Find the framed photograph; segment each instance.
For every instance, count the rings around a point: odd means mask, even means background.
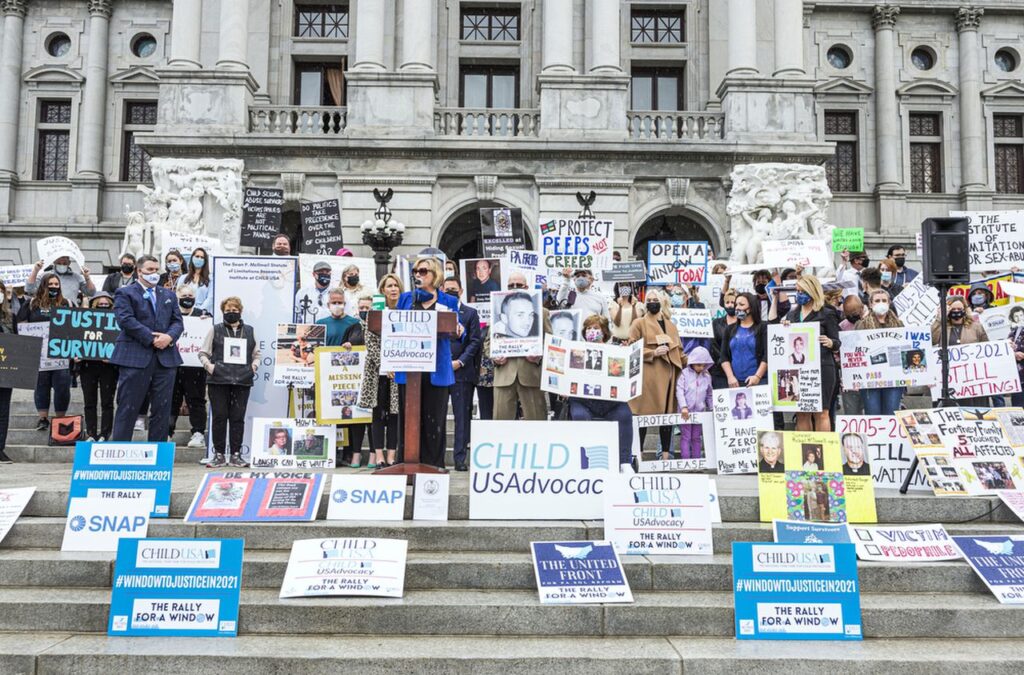
[[[224,364],[241,365],[247,365],[247,347],[245,338],[235,338],[227,337],[224,339],[223,354]]]

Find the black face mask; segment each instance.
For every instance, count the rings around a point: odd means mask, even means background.
[[[763,295],[766,293],[767,285],[763,283],[755,284],[755,292],[759,295]]]
[[[179,300],[179,305],[183,308],[187,309],[191,309],[195,304],[195,298],[183,298]]]
[[[129,263],[121,264],[121,272],[126,275],[131,274],[135,271],[135,266]]]
[[[906,258],[901,256],[900,257],[896,257],[895,256],[894,261],[897,267],[901,269],[905,266]]]
[[[225,312],[223,316],[225,323],[232,324],[238,323],[241,318],[241,312]]]
[[[948,317],[953,320],[959,320],[965,318],[965,312],[959,309],[955,309],[948,312]]]
[[[60,289],[57,289],[51,288],[47,290],[48,297],[52,299],[56,299],[60,294]]]
[[[660,313],[661,306],[660,302],[650,302],[646,304],[648,312],[653,315]]]
[[[331,281],[331,275],[317,275],[316,279],[318,284],[323,287],[325,287],[329,285]]]
[[[778,314],[782,315],[788,313],[791,308],[791,304],[789,301],[781,302],[780,300],[778,307]]]
[[[353,286],[358,286],[360,279],[359,275],[352,275],[347,278],[348,285]]]
[[[736,314],[736,308],[734,307],[726,307],[725,310],[726,315],[731,316],[735,316]]]
[[[359,316],[360,319],[364,321],[367,319],[368,315],[368,311],[366,310],[362,310],[358,312]]]
[[[858,315],[852,315],[848,314],[847,313],[846,318],[850,323],[855,323],[860,320],[861,317]]]
[[[445,290],[444,292],[451,297],[455,298],[459,298],[459,291],[455,290],[456,289],[452,289],[450,290]]]

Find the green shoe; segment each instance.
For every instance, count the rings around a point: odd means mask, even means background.
[[[375,469],[377,468],[377,464],[370,462],[372,463],[368,463],[367,468],[370,469]]]
[[[351,468],[360,468],[361,464],[357,461],[353,461],[349,466]]]

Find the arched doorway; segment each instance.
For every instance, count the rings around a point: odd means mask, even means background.
[[[701,223],[689,216],[679,212],[668,211],[652,217],[646,220],[637,231],[633,243],[633,255],[640,260],[647,260],[648,241],[708,241],[717,256],[723,252],[719,247],[719,243],[714,233]]]
[[[479,209],[484,208],[495,208],[509,206],[492,201],[480,201],[461,211],[449,221],[443,230],[437,246],[451,259],[460,260],[480,257],[482,249]],[[533,249],[533,242],[530,224],[524,221],[524,235],[527,249]]]
[[[283,210],[282,216],[280,233],[281,232],[288,236],[291,243],[292,252],[298,252],[301,243],[300,239],[301,221],[300,212],[296,209]]]

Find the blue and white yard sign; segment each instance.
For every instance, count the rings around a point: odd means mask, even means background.
[[[69,498],[86,497],[133,499],[140,496],[140,491],[148,490],[153,491],[155,498],[151,517],[168,517],[175,448],[174,442],[77,442],[76,446]]]
[[[119,543],[111,601],[108,629],[109,636],[153,636],[232,637],[237,635],[244,540],[238,539],[122,539]]]
[[[861,640],[862,634],[859,585],[857,575],[855,548],[853,544],[792,544],[735,542],[733,546],[733,574],[736,632],[737,639]]]
[[[568,542],[532,542],[531,547],[540,602],[546,604],[631,603],[633,598],[618,555],[609,541],[572,541]]]
[[[852,543],[846,523],[823,523],[800,521],[794,521],[773,519],[774,537],[776,543],[806,543],[810,544],[833,543]]]
[[[1004,604],[1024,604],[1024,535],[1001,535],[969,536],[956,536],[952,538],[970,565],[1000,602]]]

